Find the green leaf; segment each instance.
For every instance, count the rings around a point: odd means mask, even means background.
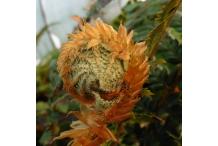
[[[149,90],[150,89],[144,88],[142,92],[142,94],[143,96],[150,97],[154,95],[154,93]]]
[[[161,58],[158,59],[154,62],[157,64],[163,65],[161,64],[166,64],[167,62],[165,59]]]
[[[70,103],[70,101],[69,96],[64,96],[66,95],[59,97],[52,105],[52,107],[56,110],[61,113],[67,113],[69,109],[71,101]]]
[[[131,12],[137,9],[139,5],[139,3],[134,3],[130,5],[127,5],[125,8],[126,13],[127,12]]]
[[[67,113],[69,108],[69,104],[62,103],[64,104],[61,103],[59,104],[57,104],[56,107],[57,110],[62,113]]]
[[[180,46],[182,43],[182,33],[177,31],[175,30],[177,29],[175,29],[171,27],[172,28],[168,28],[168,32],[167,30],[169,36],[174,40],[177,40]]]
[[[45,131],[42,135],[39,141],[40,143],[40,144],[44,145],[48,145],[50,142],[52,138],[52,132],[50,131]]]
[[[39,101],[41,102],[37,102],[36,106],[37,114],[42,114],[46,113],[46,112],[49,108],[49,104],[45,102]]]
[[[148,47],[147,52],[146,52],[150,59],[151,58],[152,58],[155,53],[156,53],[157,49],[158,46],[161,40],[165,34],[166,30],[169,25],[170,22],[172,18],[176,12],[176,11],[179,7],[181,3],[181,0],[171,0],[166,6],[163,10],[162,14],[160,15],[159,20],[161,21],[159,25],[156,27],[150,32],[149,33],[146,38],[147,45]]]

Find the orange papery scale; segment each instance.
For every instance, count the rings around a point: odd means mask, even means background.
[[[133,35],[133,30],[129,34],[126,28],[121,24],[117,32],[112,26],[104,23],[100,20],[97,20],[92,24],[87,23],[79,17],[73,17],[80,25],[80,30],[74,33],[69,35],[69,41],[62,46],[61,52],[57,62],[58,70],[63,81],[65,90],[82,104],[86,108],[76,112],[71,112],[74,116],[78,118],[80,122],[77,126],[72,126],[71,130],[63,132],[55,139],[70,138],[74,140],[71,146],[99,146],[106,141],[111,140],[115,142],[119,141],[107,126],[110,123],[114,123],[121,122],[128,119],[133,115],[132,111],[136,103],[140,100],[139,95],[145,81],[147,80],[149,71],[149,65],[145,54],[146,46],[145,42],[134,43],[132,39]],[[97,72],[103,72],[105,76],[96,75],[93,73],[89,75],[86,75],[87,69],[93,70],[87,67],[91,65],[96,68]],[[116,67],[121,67],[114,65],[127,63],[127,68],[123,68],[124,72],[119,72],[119,76],[115,74],[118,69],[111,70]],[[83,68],[87,68],[79,77],[75,79],[72,76],[76,73],[75,70],[79,68],[84,69]],[[87,66],[87,64],[76,66],[76,61],[81,64],[93,61],[96,65],[91,64]],[[103,58],[107,66],[102,66],[101,62]],[[93,52],[95,58],[92,60],[93,55],[89,56],[86,55]],[[112,78],[106,82],[106,77]],[[111,77],[120,77],[117,80]],[[93,78],[89,78],[92,74]],[[91,87],[95,84],[95,88]],[[77,85],[79,89],[74,86]]]

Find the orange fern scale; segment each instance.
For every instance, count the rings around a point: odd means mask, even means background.
[[[74,129],[64,132],[56,139],[60,139],[68,137],[74,139],[72,146],[97,146],[108,140],[118,141],[114,135],[107,127],[108,123],[124,121],[132,116],[132,111],[137,102],[140,100],[139,94],[145,81],[148,79],[149,67],[145,54],[146,46],[145,42],[137,43],[135,45],[132,39],[133,35],[133,30],[129,34],[122,24],[116,32],[111,26],[104,23],[100,20],[97,20],[94,25],[89,24],[78,18],[76,18],[80,23],[80,31],[69,35],[70,40],[63,45],[57,62],[58,70],[63,81],[65,90],[82,103],[88,107],[96,102],[96,98],[87,98],[86,90],[94,90],[99,92],[99,95],[104,102],[112,101],[116,98],[116,101],[108,107],[99,112],[99,110],[92,107],[92,110],[85,112],[84,111],[78,112],[73,112],[73,115],[77,117],[81,122],[87,126],[85,129]],[[103,53],[110,51],[111,60],[107,68],[97,68],[98,72],[102,70],[108,70],[108,68],[112,68],[115,61],[120,60],[124,62],[128,62],[127,68],[122,77],[122,81],[116,81],[124,86],[115,89],[105,90],[111,86],[107,86],[103,90],[100,86],[102,79],[99,79],[99,82],[92,82],[92,80],[85,80],[86,82],[90,81],[90,88],[85,87],[84,89],[78,91],[75,87],[76,83],[83,87],[83,84],[79,82],[80,78],[86,78],[85,74],[79,78],[73,80],[72,76],[72,72],[75,72],[75,66],[72,66],[72,63],[79,60],[83,60],[83,63],[92,58],[84,57],[84,51],[89,53],[89,50],[94,51],[98,54],[102,52],[101,48],[105,48]],[[79,66],[82,68],[88,64],[87,62],[84,66]],[[107,57],[99,55],[100,56],[105,59]],[[92,88],[94,84],[97,87]],[[94,65],[94,67],[98,67],[98,65]],[[106,75],[109,72],[105,72]]]

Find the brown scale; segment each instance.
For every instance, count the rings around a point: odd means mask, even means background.
[[[65,89],[68,92],[81,103],[81,112],[70,112],[80,120],[80,125],[73,126],[71,130],[63,132],[55,139],[70,138],[75,140],[70,146],[98,146],[108,140],[118,142],[117,138],[114,135],[107,127],[108,123],[120,122],[130,118],[132,114],[132,110],[137,102],[140,100],[139,94],[145,81],[147,80],[149,72],[149,67],[145,53],[146,46],[145,42],[135,43],[132,40],[133,32],[127,33],[126,29],[122,24],[116,32],[111,26],[106,24],[99,20],[96,21],[95,24],[89,24],[77,17],[76,18],[80,23],[81,30],[69,35],[69,41],[63,45],[57,64],[60,75],[63,80]],[[77,121],[73,121],[74,124]]]

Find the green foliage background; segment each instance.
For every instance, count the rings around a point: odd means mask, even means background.
[[[141,101],[137,104],[134,110],[135,117],[123,123],[122,129],[117,129],[117,125],[111,125],[111,128],[115,131],[117,130],[122,131],[120,139],[121,141],[120,146],[182,146],[181,126],[182,122],[181,118],[182,98],[182,25],[181,7],[178,8],[169,26],[165,31],[164,36],[158,44],[157,50],[152,58],[150,58],[151,70],[149,80],[145,84],[141,95],[142,97]],[[36,98],[36,113],[37,119],[36,124],[37,142],[37,146],[49,146],[47,145],[60,146],[67,145],[68,140],[59,141],[52,143],[52,139],[60,133],[60,132],[68,129],[73,117],[68,117],[67,113],[72,110],[79,110],[79,104],[63,90],[63,85],[56,68],[56,63],[59,53],[59,49],[54,49],[37,65],[36,82],[37,91]],[[158,34],[162,28],[157,28],[163,21],[173,10],[167,8],[173,8],[172,5],[178,0],[172,0],[170,5],[169,0],[147,0],[146,2],[134,1],[129,2],[123,9],[121,15],[114,20],[113,27],[117,29],[121,21],[129,30],[134,30],[134,40],[138,42],[145,40],[150,41],[151,31],[154,36],[155,37],[163,34]],[[115,144],[108,143],[108,145],[113,145]]]

